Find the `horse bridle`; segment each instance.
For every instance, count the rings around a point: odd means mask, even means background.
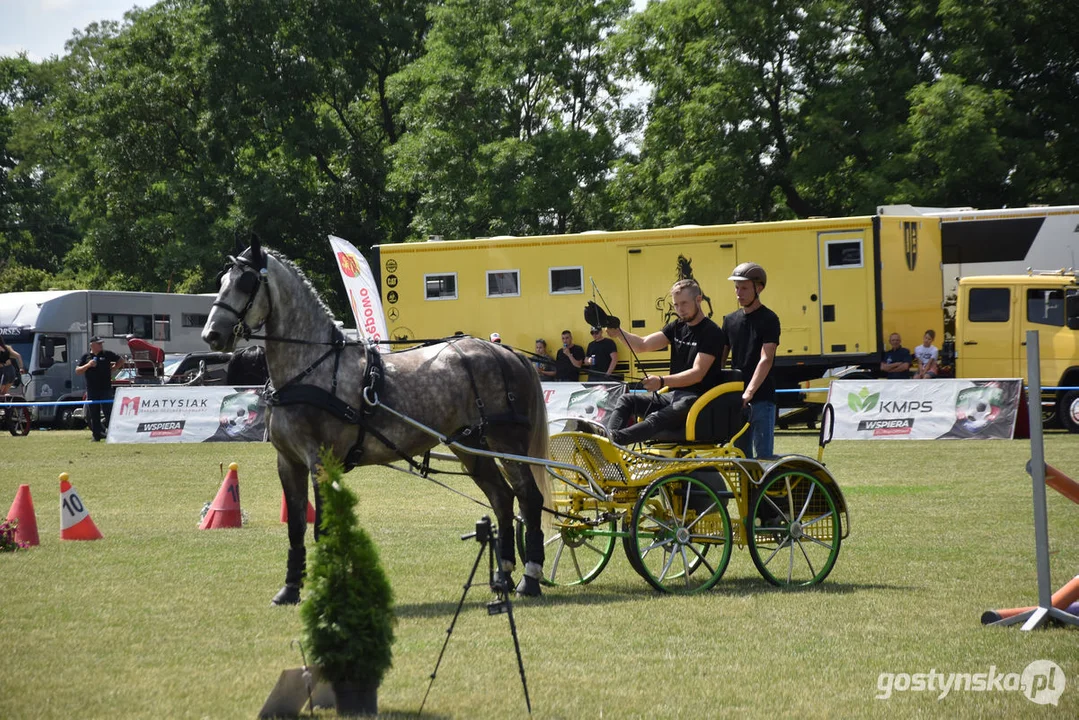
[[[222,276],[231,269],[241,269],[241,274],[236,282],[236,290],[249,294],[243,310],[238,310],[232,306],[220,300],[215,300],[210,307],[219,307],[232,313],[237,319],[231,332],[234,336],[248,340],[254,332],[265,324],[265,320],[256,328],[250,327],[246,321],[246,316],[251,309],[261,287],[267,284],[268,272],[264,262],[260,266],[242,255],[238,256],[228,256],[232,266],[226,266]]]

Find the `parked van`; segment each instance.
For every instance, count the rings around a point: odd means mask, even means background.
[[[216,295],[210,294],[195,295],[85,290],[0,293],[0,333],[21,355],[32,379],[24,393],[28,401],[53,401],[82,400],[85,387],[84,378],[75,373],[76,362],[88,349],[88,340],[93,334],[102,337],[105,348],[122,356],[128,352],[127,336],[147,339],[167,352],[191,352],[207,350],[200,335]],[[42,406],[34,409],[37,421],[66,427],[71,421],[75,406]]]

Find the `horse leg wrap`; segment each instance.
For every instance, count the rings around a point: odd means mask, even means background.
[[[306,547],[290,548],[288,554],[285,586],[276,594],[272,601],[272,605],[292,605],[300,603],[300,590],[302,586],[306,563]]]
[[[542,566],[533,562],[527,562],[525,565],[524,574],[526,577],[530,577],[539,580],[542,576]]]
[[[500,561],[500,569],[503,573],[510,574],[515,570],[515,562],[510,560],[502,559]]]
[[[536,597],[542,596],[542,592],[539,578],[525,574],[516,587],[516,592],[517,596]]]

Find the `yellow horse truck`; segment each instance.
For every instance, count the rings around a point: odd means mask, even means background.
[[[769,281],[761,300],[779,315],[782,329],[774,373],[780,388],[792,388],[842,367],[875,372],[890,333],[899,332],[908,348],[920,343],[925,330],[934,329],[959,377],[1015,377],[1025,375],[1024,328],[1042,330],[1042,384],[1079,385],[1076,329],[1079,325],[1079,289],[1072,271],[1021,274],[1030,263],[1075,257],[1079,207],[986,211],[925,209],[894,205],[869,216],[539,236],[446,240],[434,235],[425,242],[379,245],[372,266],[379,281],[390,334],[396,340],[418,340],[464,334],[485,338],[497,331],[504,343],[531,352],[535,340],[544,337],[553,356],[564,330],[572,331],[576,343],[586,345],[590,337],[581,311],[593,299],[622,320],[622,327],[642,336],[657,331],[674,317],[668,293],[675,280],[693,277],[705,292],[704,310],[718,322],[737,307],[728,274],[739,262],[756,261],[767,269]],[[667,352],[632,356],[620,342],[618,370],[630,380],[667,369]],[[1045,397],[1072,431],[1079,431],[1079,392],[1053,392]],[[984,268],[1012,275],[973,276]],[[957,310],[955,314],[956,275],[962,274]]]

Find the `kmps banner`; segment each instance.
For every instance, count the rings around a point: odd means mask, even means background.
[[[136,386],[117,389],[112,409],[107,436],[107,443],[181,443],[235,441],[262,441],[266,439],[267,425],[267,407],[260,387],[182,386]]]
[[[1019,407],[1022,379],[989,379],[983,380],[935,379],[931,380],[837,380],[832,383],[828,399],[835,412],[834,440],[865,439],[1010,439],[1013,435]]]
[[[618,399],[625,391],[625,385],[620,383],[596,383],[544,382],[542,384],[547,410],[549,430],[552,434],[565,430],[567,419],[584,419],[603,424],[606,418],[613,410]]]
[[[334,253],[357,325],[360,334],[368,340],[379,341],[389,338],[385,318],[377,285],[369,265],[356,248],[346,240],[330,235],[329,240]]]

